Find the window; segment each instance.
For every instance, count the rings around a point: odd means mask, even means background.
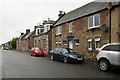
[[[97,51],[100,47],[100,38],[95,38],[95,48]]]
[[[58,45],[58,42],[56,42],[56,45]]]
[[[61,50],[63,54],[68,53],[69,53],[67,49],[61,49]]]
[[[72,22],[70,22],[69,25],[69,31],[71,34],[72,30]]]
[[[67,41],[65,39],[63,42],[63,45],[67,45]]]
[[[79,44],[79,39],[75,39],[74,42],[75,40],[75,45],[79,45],[80,43]]]
[[[120,53],[120,45],[111,45],[110,48],[111,51],[119,51]]]
[[[88,39],[88,50],[92,50],[92,39]]]
[[[60,35],[61,33],[61,26],[57,26],[59,27],[56,27],[56,35]]]
[[[40,34],[40,28],[37,28],[35,32],[37,36],[38,35]]]
[[[39,29],[37,29],[37,34],[39,34]]]
[[[110,50],[110,46],[109,45],[105,47],[101,50],[109,51]]]
[[[97,28],[95,27],[100,27],[100,14],[95,14],[97,15],[90,16],[88,19],[88,29]]]
[[[44,29],[42,29],[41,28],[40,33],[43,33],[44,31]]]
[[[50,25],[45,25],[44,27],[44,31],[45,33],[49,31],[50,29]]]
[[[63,42],[59,41],[59,45],[61,45],[61,43]]]

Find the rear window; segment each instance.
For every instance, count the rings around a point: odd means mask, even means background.
[[[116,51],[120,52],[120,45],[109,45],[105,47],[101,50],[112,51]]]

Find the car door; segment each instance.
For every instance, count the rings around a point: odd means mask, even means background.
[[[57,60],[61,60],[62,54],[62,48],[59,48],[57,52]]]
[[[118,45],[112,45],[111,44],[110,49],[109,53],[108,53],[112,64],[114,65],[118,65],[119,63],[119,55],[120,57],[118,50],[119,50]]]
[[[60,52],[59,53],[59,48],[56,48],[54,52],[54,58],[57,60],[59,60]]]
[[[63,60],[64,56],[64,50],[65,49],[61,48],[59,50],[59,60]]]
[[[57,57],[57,48],[55,48],[52,54],[53,54],[55,60]]]

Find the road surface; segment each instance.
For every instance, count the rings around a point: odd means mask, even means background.
[[[120,77],[120,70],[116,70],[108,72],[104,72],[100,71],[97,65],[98,64],[93,63],[85,62],[82,64],[77,64],[65,63],[58,61],[53,61],[51,60],[47,57],[37,57],[29,56],[31,55],[27,52],[22,52],[6,50],[2,50],[2,77],[5,78],[116,78]]]

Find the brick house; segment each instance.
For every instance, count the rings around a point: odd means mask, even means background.
[[[28,30],[27,28],[26,33],[21,33],[21,35],[17,41],[17,50],[24,51],[30,51],[30,49],[34,46],[33,41],[34,41],[33,36],[35,35],[35,31],[30,32],[29,28]]]
[[[34,30],[35,28],[35,33],[36,33],[34,37],[34,47],[37,47],[43,49],[47,54],[50,49],[50,38],[51,40],[50,35],[50,31],[51,25],[56,21],[52,20],[51,21],[48,17],[48,20],[44,20],[42,25],[35,26]]]
[[[116,2],[114,3],[112,3],[112,8],[108,9],[108,7],[110,3],[106,2],[91,2],[81,7],[67,13],[63,15],[57,20],[51,30],[52,32],[52,49],[56,48],[57,47],[63,47],[68,48],[66,47],[73,49],[73,50],[78,52],[84,55],[85,58],[90,59],[94,59],[95,57],[96,50],[97,50],[103,45],[109,42],[120,42],[120,4]]]

